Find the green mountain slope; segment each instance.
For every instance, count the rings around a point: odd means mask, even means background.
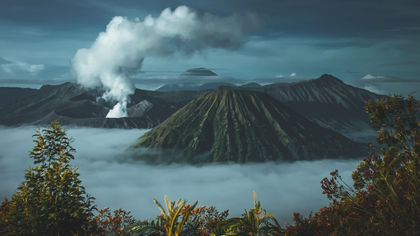
[[[318,126],[266,94],[257,92],[234,89],[224,88],[202,94],[190,102],[155,128],[144,135],[136,147],[156,148],[161,150],[170,149],[181,149],[188,162],[194,162],[195,155],[200,155],[203,162],[246,162],[253,161],[258,162],[280,160],[292,160],[357,156],[363,153],[363,146],[350,140],[343,136],[328,129]]]

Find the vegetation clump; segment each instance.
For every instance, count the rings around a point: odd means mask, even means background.
[[[73,168],[69,162],[75,158],[73,154],[75,150],[70,144],[71,139],[66,136],[66,133],[57,122],[52,122],[49,129],[37,130],[34,141],[35,145],[29,156],[34,160],[34,167],[28,169],[25,175],[25,179],[19,186],[16,193],[12,196],[10,200],[6,199],[2,202],[0,210],[0,235],[62,235],[87,234],[94,231],[91,220],[95,208],[93,204],[93,198],[86,194],[85,189],[82,185],[77,168]]]
[[[321,208],[319,212],[304,219],[298,214],[294,214],[295,226],[289,226],[286,231],[292,235],[420,235],[420,157],[420,123],[418,119],[418,113],[419,103],[412,97],[405,99],[399,96],[394,96],[376,101],[369,101],[366,105],[366,110],[369,115],[372,126],[378,133],[377,143],[382,146],[378,152],[373,149],[366,158],[357,167],[351,176],[354,182],[352,187],[345,184],[336,170],[331,173],[331,179],[325,178],[321,181],[324,192],[332,202],[329,206]]]

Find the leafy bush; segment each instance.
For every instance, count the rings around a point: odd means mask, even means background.
[[[198,223],[197,227],[200,235],[206,236],[215,235],[223,235],[228,225],[227,223],[228,209],[221,212],[217,211],[215,207],[213,206],[208,207],[204,206],[200,206],[192,211],[192,214],[198,219]]]
[[[112,214],[109,208],[102,208],[94,218],[95,223],[97,224],[98,230],[101,234],[104,234],[108,236],[123,235],[127,234],[127,230],[130,225],[135,222],[129,211],[124,211],[126,210],[120,209],[114,210]]]
[[[145,235],[152,236],[165,236],[165,227],[164,223],[163,218],[160,217],[155,220],[147,221],[138,221],[134,223],[131,225],[129,230],[127,231],[131,234],[129,235],[141,236]]]
[[[353,187],[347,186],[341,179],[337,171],[332,172],[330,179],[326,178],[321,181],[324,192],[332,202],[329,206],[323,208],[316,214],[306,219],[302,219],[297,213],[295,217],[295,226],[288,226],[287,233],[293,235],[324,235],[328,234],[337,235],[420,235],[420,195],[419,191],[420,183],[420,123],[418,119],[418,111],[419,103],[412,97],[405,99],[399,96],[394,96],[373,102],[369,101],[366,105],[366,110],[370,117],[372,127],[378,131],[377,143],[381,145],[380,150],[376,152],[371,144],[371,151],[365,160],[358,165],[352,176],[354,182]]]
[[[158,206],[162,213],[159,218],[162,218],[164,223],[164,227],[166,235],[170,236],[174,235],[175,236],[179,236],[184,231],[184,227],[185,223],[189,220],[191,213],[194,208],[198,203],[198,201],[191,205],[187,205],[185,200],[182,202],[180,198],[176,203],[172,201],[168,202],[166,195],[165,197],[165,202],[167,209],[166,211],[158,201],[154,199],[155,204]]]
[[[25,175],[25,180],[20,184],[16,193],[12,196],[10,200],[6,199],[2,202],[0,209],[0,235],[59,235],[86,234],[94,232],[96,229],[92,221],[93,212],[95,208],[93,205],[93,198],[87,195],[79,179],[79,174],[76,168],[72,168],[70,161],[75,158],[72,153],[75,151],[70,144],[72,140],[67,137],[65,132],[57,122],[52,122],[50,127],[36,132],[34,141],[35,145],[33,149],[30,153],[30,157],[34,160],[34,167],[28,169]]]
[[[229,221],[229,226],[226,231],[226,235],[248,235],[252,236],[273,235],[281,235],[283,232],[283,230],[273,215],[265,210],[261,208],[261,203],[257,200],[255,191],[253,194],[254,198],[254,208],[250,209],[249,211],[245,211],[241,218],[231,218]]]
[[[254,208],[247,211],[241,217],[227,218],[228,214],[228,209],[220,212],[213,206],[208,207],[202,206],[194,208],[197,204],[187,205],[185,201],[169,202],[165,195],[166,211],[155,199],[155,202],[163,214],[158,216],[156,220],[148,221],[139,221],[131,225],[129,232],[135,235],[149,235],[153,236],[174,235],[192,236],[199,235],[203,236],[236,235],[249,235],[253,236],[270,235],[279,235],[284,232],[273,215],[260,207],[261,203],[257,201],[255,191],[254,194]]]

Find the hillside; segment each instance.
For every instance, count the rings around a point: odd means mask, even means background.
[[[234,89],[224,88],[202,94],[190,102],[162,123],[144,135],[136,146],[166,150],[171,149],[182,150],[189,162],[196,162],[199,154],[200,162],[257,162],[281,160],[293,160],[357,156],[363,153],[362,146],[331,130],[323,128],[308,120],[264,93]]]
[[[290,108],[295,111],[321,126],[331,129],[354,139],[370,139],[375,136],[375,132],[369,127],[369,119],[365,112],[365,104],[367,100],[376,99],[383,97],[367,90],[348,85],[332,75],[325,74],[318,78],[310,80],[292,83],[278,83],[261,86],[256,83],[249,83],[238,87],[239,89],[257,91],[266,93]],[[199,86],[175,84],[162,86],[158,91],[190,90],[198,92],[216,89],[222,85],[222,83],[210,83],[211,86]],[[234,85],[226,85],[232,87]]]
[[[7,88],[1,88],[0,115],[0,125],[47,124],[53,120],[58,120],[64,124],[83,126],[119,128],[150,128],[157,125],[190,101],[206,91],[213,90],[221,86],[235,87],[233,84],[214,82],[210,82],[195,87],[191,86],[184,92],[185,87],[176,91],[152,91],[137,89],[130,99],[128,106],[129,118],[107,120],[105,116],[114,103],[104,101],[101,97],[104,92],[100,89],[86,89],[74,83],[66,83],[58,85],[46,85],[39,89]],[[317,79],[293,83],[284,83],[261,86],[254,83],[238,87],[238,89],[264,92],[311,121],[345,135],[355,140],[370,140],[375,134],[370,127],[364,107],[367,100],[383,97],[362,89],[353,87],[330,75],[324,75]]]
[[[369,120],[365,110],[365,104],[367,100],[378,99],[385,96],[378,95],[364,89],[354,87],[346,84],[337,78],[328,74],[324,74],[320,78],[296,83],[286,84],[275,84],[264,86],[264,92],[268,94],[305,117],[321,126],[329,128],[346,135],[350,137],[359,132],[370,131],[373,135],[375,134],[369,126]]]
[[[13,126],[27,124],[48,124],[52,121],[57,120],[61,123],[67,125],[112,128],[150,128],[155,126],[161,122],[197,95],[195,92],[187,92],[179,95],[177,92],[163,93],[136,89],[135,94],[130,97],[130,103],[128,109],[129,118],[114,118],[110,119],[105,117],[114,104],[101,99],[103,92],[101,89],[86,89],[76,84],[70,82],[59,85],[47,85],[43,86],[38,90],[26,90],[18,89],[19,99],[14,99],[0,106],[0,125],[6,125]]]
[[[16,102],[25,97],[33,94],[38,90],[29,88],[7,87],[0,87],[0,108],[6,104]]]

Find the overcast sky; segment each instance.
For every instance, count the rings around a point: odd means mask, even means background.
[[[324,73],[330,73],[346,81],[356,82],[367,75],[375,78],[360,86],[377,90],[384,89],[381,79],[394,80],[390,86],[407,84],[407,80],[417,80],[420,63],[420,2],[416,0],[303,0],[261,0],[257,1],[245,0],[178,1],[174,0],[156,0],[152,1],[134,0],[117,1],[105,0],[67,1],[57,0],[1,0],[0,8],[0,79],[5,80],[64,80],[75,79],[70,72],[70,61],[79,48],[88,48],[93,44],[99,33],[105,31],[107,25],[114,16],[126,16],[129,20],[138,17],[141,21],[149,14],[156,18],[166,8],[174,9],[178,6],[185,5],[201,13],[207,13],[220,17],[226,17],[236,14],[254,14],[262,23],[247,32],[241,40],[241,46],[233,50],[208,48],[188,55],[154,56],[146,57],[143,63],[141,76],[159,74],[176,75],[192,67],[206,67],[223,76],[245,79],[287,77],[296,77],[315,78]],[[408,81],[408,88],[419,87],[420,84]]]

